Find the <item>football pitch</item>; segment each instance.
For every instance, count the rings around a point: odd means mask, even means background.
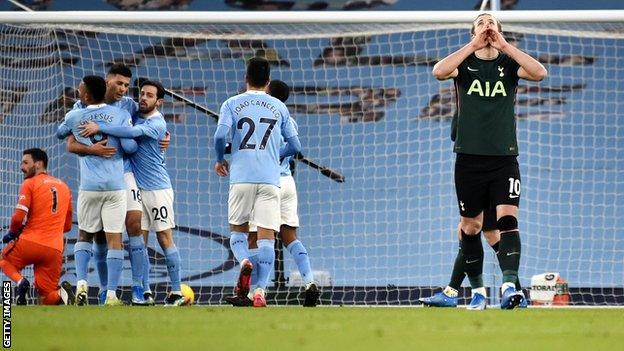
[[[624,340],[624,309],[536,309],[505,311],[494,309],[483,311],[468,311],[461,309],[323,307],[307,309],[300,307],[271,307],[263,309],[220,307],[145,308],[137,307],[38,307],[12,307],[12,350],[171,350],[176,351],[205,350],[402,350],[421,348],[456,350],[462,349],[531,350],[598,350],[619,348]]]

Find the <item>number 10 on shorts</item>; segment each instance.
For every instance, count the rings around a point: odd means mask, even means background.
[[[509,183],[509,198],[518,198],[520,194],[520,179],[516,179],[511,177],[508,179]]]

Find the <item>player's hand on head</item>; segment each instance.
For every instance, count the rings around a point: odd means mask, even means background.
[[[164,151],[168,148],[170,144],[171,136],[169,132],[166,132],[165,136],[159,141],[159,145],[161,150]]]
[[[79,134],[84,137],[88,137],[98,133],[100,128],[98,124],[94,122],[91,121],[79,126],[80,131]]]
[[[92,149],[96,155],[108,158],[113,156],[115,155],[117,151],[116,147],[107,146],[107,139],[102,140],[96,143],[91,146]]]
[[[228,176],[229,174],[229,165],[227,161],[225,160],[221,160],[223,161],[217,161],[215,164],[214,169],[217,174],[218,175],[222,177]]]

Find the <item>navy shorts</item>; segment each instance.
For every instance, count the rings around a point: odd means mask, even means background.
[[[521,181],[519,167],[516,156],[488,156],[461,154],[457,154],[455,166],[455,184],[459,210],[462,217],[474,218],[484,211],[502,204],[519,206],[521,187]]]

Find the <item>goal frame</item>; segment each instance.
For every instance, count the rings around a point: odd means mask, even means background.
[[[471,22],[480,11],[368,11],[364,12],[316,11],[270,11],[264,12],[262,17],[257,16],[257,12],[200,11],[194,12],[176,11],[158,12],[136,11],[66,11],[22,12],[0,11],[0,21],[5,24],[46,23],[87,24],[131,24],[148,23],[171,24],[177,23],[192,24],[248,23],[261,24],[300,23],[334,23],[347,24],[370,23],[448,23]],[[624,10],[547,10],[543,11],[527,10],[518,11],[486,11],[506,23],[565,22],[624,22]]]
[[[259,18],[257,12],[214,11],[194,12],[173,11],[169,12],[117,11],[19,12],[0,12],[0,19],[6,24],[28,24],[32,26],[51,24],[101,24],[108,25],[123,24],[128,25],[137,24],[255,24],[260,25],[271,24],[357,24],[376,23],[380,24],[425,23],[464,25],[468,28],[477,15],[484,12],[492,14],[506,24],[539,23],[608,23],[613,22],[624,23],[624,10],[607,10],[557,11],[550,11],[390,11],[344,12],[331,11],[285,12],[267,11]],[[386,297],[398,291],[394,288],[388,288],[378,295],[382,302]],[[206,294],[218,293],[224,287],[206,287]],[[349,291],[339,292],[344,295],[362,293],[361,287]]]

